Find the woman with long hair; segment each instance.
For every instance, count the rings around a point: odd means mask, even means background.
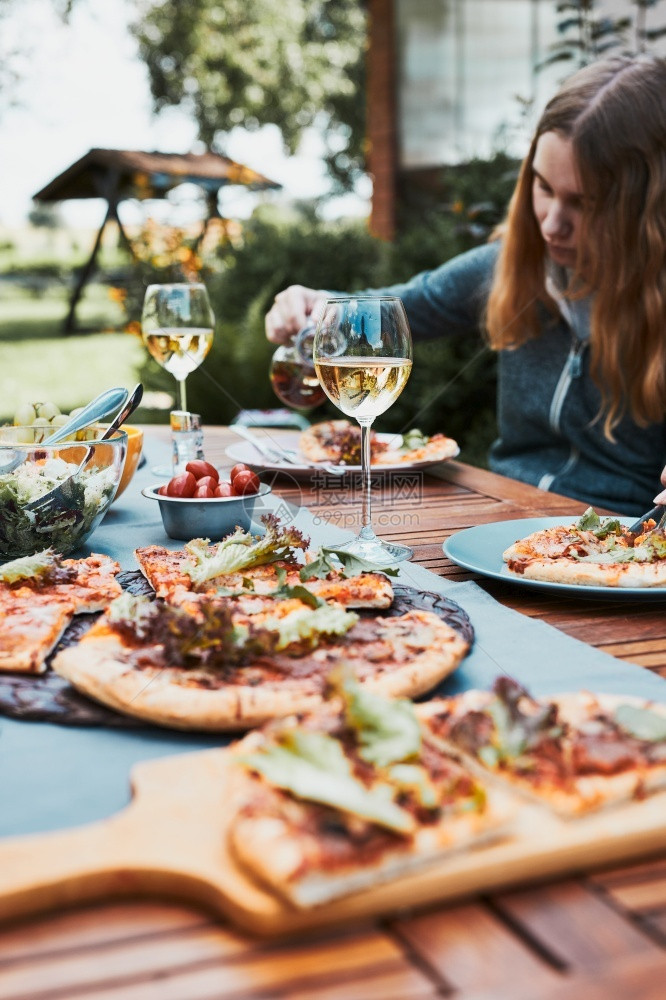
[[[488,243],[386,291],[403,298],[415,340],[482,330],[498,356],[498,437],[490,451],[492,470],[594,505],[633,515],[650,507],[666,458],[666,61],[652,56],[611,58],[591,64],[569,78],[545,108],[526,157],[505,220]],[[323,300],[326,293],[293,285],[279,294],[266,318],[266,337],[275,343],[289,339]]]

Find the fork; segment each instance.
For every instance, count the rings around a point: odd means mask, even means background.
[[[657,505],[651,510],[641,516],[628,530],[637,535],[642,529],[645,522],[651,519],[657,520],[657,527],[664,527],[666,520],[666,506],[662,505]]]
[[[323,471],[332,475],[341,476],[348,471],[347,467],[326,463],[313,463],[307,461],[293,449],[288,449],[281,446],[266,444],[263,439],[256,438],[244,425],[235,424],[229,426],[229,430],[251,443],[258,453],[273,463],[283,463]]]

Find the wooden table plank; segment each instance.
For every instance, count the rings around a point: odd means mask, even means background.
[[[493,902],[499,911],[526,935],[530,936],[546,952],[550,953],[563,968],[588,971],[625,957],[655,955],[660,950],[650,938],[585,885],[569,880],[532,889],[502,894],[494,897]]]
[[[405,1000],[445,996],[459,1000],[662,1000],[666,978],[666,855],[656,859],[601,872],[584,879],[552,883],[453,906],[434,908],[337,932],[273,943],[247,937],[195,910],[166,903],[118,903],[95,906],[21,924],[0,935],[0,996],[33,1000],[243,1000]],[[443,539],[474,524],[536,516],[577,514],[584,505],[455,461],[414,476],[377,477],[373,504],[384,537],[414,545],[417,561],[449,581],[474,579],[503,604],[617,656],[666,673],[666,619],[660,605],[578,599],[482,579],[450,563],[441,550]],[[275,479],[275,490],[290,504],[304,504],[324,519],[337,518],[354,531],[359,526],[360,492],[338,483],[328,492],[320,482],[291,476]],[[205,434],[207,459],[228,470],[232,464],[223,451],[235,439],[227,429],[207,428]],[[168,439],[168,428],[146,428],[148,434]],[[295,435],[279,431],[271,436],[292,441]]]
[[[269,944],[231,934],[223,927],[211,923],[174,933],[165,933],[138,940],[113,941],[52,955],[48,961],[27,960],[6,964],[1,970],[2,1000],[45,1000],[55,994],[68,997],[116,997],[126,1000],[194,1000],[199,997],[220,1000],[256,995],[277,996],[305,990],[315,998],[320,989],[329,993],[334,983],[343,991],[352,980],[385,980],[396,977],[415,986],[424,997],[433,994],[432,983],[410,964],[392,938],[369,927],[301,942]]]
[[[666,956],[660,955],[647,958],[643,957],[614,962],[605,968],[595,971],[592,975],[567,977],[561,985],[545,993],[534,993],[531,1000],[663,1000],[666,977]],[[468,994],[460,1000],[496,1000],[496,995],[492,989],[483,992]]]
[[[389,924],[395,934],[412,950],[419,960],[438,974],[454,996],[466,997],[470,993],[492,988],[495,1000],[531,1000],[561,980],[557,970],[532,948],[526,939],[518,936],[483,904],[469,904],[393,921]]]

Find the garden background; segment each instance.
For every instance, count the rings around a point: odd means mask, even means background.
[[[148,358],[140,340],[140,315],[144,289],[151,282],[203,280],[208,287],[217,321],[213,348],[200,370],[188,378],[188,405],[210,423],[228,423],[240,409],[278,406],[267,377],[272,348],[263,335],[263,317],[275,294],[290,283],[344,290],[379,287],[405,279],[487,239],[504,214],[519,166],[499,141],[492,156],[443,168],[427,189],[402,185],[397,238],[389,243],[371,237],[365,219],[325,219],[324,199],[259,202],[248,219],[216,219],[201,243],[198,227],[165,225],[147,217],[144,225],[129,227],[135,252],[132,257],[110,229],[100,254],[98,269],[77,310],[78,323],[99,332],[62,334],[69,292],[90,252],[90,237],[63,226],[58,210],[35,205],[21,234],[0,229],[0,421],[10,420],[19,403],[50,400],[67,412],[107,386],[143,380],[150,405],[138,411],[136,422],[166,422],[174,391],[173,379]],[[129,30],[147,67],[154,108],[183,107],[193,116],[203,147],[224,151],[223,121],[254,129],[271,122],[279,127],[286,150],[295,152],[305,130],[316,124],[327,138],[323,154],[330,175],[330,196],[355,189],[364,169],[364,5],[351,0],[286,0],[277,8],[270,0],[256,2],[193,0],[186,7],[177,0],[140,1]],[[412,376],[402,397],[376,425],[382,430],[402,430],[416,425],[428,434],[441,430],[460,441],[463,459],[482,466],[495,428],[495,364],[481,339],[443,339],[417,345]],[[577,65],[609,51],[634,51],[658,43],[665,31],[647,23],[662,0],[615,0],[610,18],[602,0],[573,0],[556,4],[562,31],[548,61],[563,63],[563,76]],[[65,23],[82,0],[49,0]],[[0,0],[0,19],[11,16],[11,6],[24,0]],[[11,93],[12,81],[6,72],[0,79],[0,98]],[[308,415],[321,420],[337,412],[326,405]],[[297,68],[293,62],[294,44],[302,57]]]

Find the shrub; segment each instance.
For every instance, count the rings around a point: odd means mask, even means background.
[[[273,348],[264,337],[264,317],[276,293],[291,283],[341,290],[381,287],[412,276],[484,241],[503,214],[515,180],[516,164],[501,153],[490,161],[477,161],[441,172],[429,192],[415,187],[411,194],[414,211],[404,211],[400,236],[391,245],[370,237],[364,221],[324,222],[304,206],[293,219],[277,218],[274,212],[260,211],[243,226],[242,239],[222,242],[214,260],[208,260],[200,274],[207,285],[217,320],[215,343],[202,367],[188,378],[188,405],[208,422],[229,422],[240,409],[278,406],[267,376]],[[464,459],[482,465],[495,431],[495,359],[478,338],[455,338],[416,345],[412,375],[403,396],[377,422],[382,430],[400,430],[414,425],[431,434],[441,429],[461,442]],[[151,281],[179,280],[173,265],[157,270],[144,263],[136,291],[127,298],[136,322],[144,285]],[[173,379],[148,360],[142,376],[149,385],[173,391]],[[312,419],[323,419],[340,414],[328,403],[310,414]]]

